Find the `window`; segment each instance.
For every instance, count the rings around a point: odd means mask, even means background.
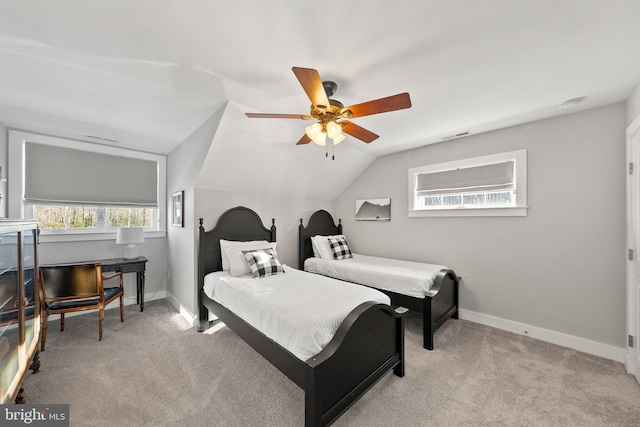
[[[526,150],[515,151],[414,168],[409,170],[409,217],[427,216],[526,216]]]
[[[157,222],[157,208],[131,208],[78,206],[60,205],[56,206],[50,205],[33,205],[33,218],[38,220],[39,228],[44,230],[49,229],[61,230],[66,229],[116,229],[120,227],[141,227],[155,230],[154,226]]]
[[[11,197],[8,204],[10,216],[37,219],[43,235],[52,233],[58,236],[78,234],[86,235],[82,240],[112,238],[118,228],[124,226],[141,226],[148,232],[166,230],[166,160],[165,156],[10,130],[8,153],[12,166],[8,179]]]

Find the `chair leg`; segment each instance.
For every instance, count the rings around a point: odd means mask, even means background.
[[[46,311],[47,310],[43,310],[42,317],[42,321],[41,342],[41,351],[43,352],[45,349],[46,336],[47,332],[48,322],[48,315]]]
[[[124,294],[123,292],[120,296],[120,314],[121,322],[124,322],[123,310],[124,304]]]
[[[104,312],[103,308],[100,308],[99,311],[99,341],[103,340],[102,339],[103,331],[103,326]]]
[[[61,332],[64,331],[64,313],[60,313],[60,330]]]

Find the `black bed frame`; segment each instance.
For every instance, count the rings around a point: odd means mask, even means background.
[[[354,309],[345,319],[338,329],[333,338],[321,352],[306,361],[301,360],[221,305],[207,297],[203,292],[204,276],[211,272],[222,270],[219,240],[262,240],[275,241],[276,231],[274,219],[270,229],[264,227],[259,217],[253,210],[241,206],[230,209],[221,215],[216,226],[211,231],[206,231],[200,218],[197,289],[199,314],[198,331],[203,331],[209,327],[208,312],[213,312],[219,319],[259,353],[305,391],[305,427],[325,426],[332,423],[350,407],[390,370],[400,377],[404,376],[404,314],[384,304],[365,302]]]
[[[433,351],[434,339],[434,333],[449,318],[458,319],[458,294],[459,278],[452,269],[443,269],[438,274],[431,288],[433,295],[420,298],[405,295],[385,290],[378,289],[390,297],[393,305],[407,308],[423,314],[423,348]],[[304,271],[304,261],[308,258],[313,256],[311,237],[317,235],[330,235],[343,234],[341,220],[339,220],[337,227],[330,213],[324,210],[318,210],[312,214],[306,227],[304,227],[302,218],[300,219],[299,232],[299,269]]]

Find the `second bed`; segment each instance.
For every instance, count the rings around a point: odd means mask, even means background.
[[[322,209],[312,214],[306,227],[301,218],[299,228],[299,269],[378,289],[390,297],[393,305],[400,306],[422,313],[423,327],[423,347],[433,351],[434,341],[434,333],[449,318],[458,318],[458,292],[459,278],[454,271],[445,266],[355,254],[351,254],[347,246],[340,247],[340,238],[343,234],[341,221],[336,225],[331,214]],[[334,237],[333,242],[337,242],[335,254],[327,241],[330,236]]]

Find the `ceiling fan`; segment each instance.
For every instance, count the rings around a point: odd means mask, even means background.
[[[277,114],[245,113],[248,118],[276,118],[309,120],[314,119],[318,121],[314,124],[307,127],[305,133],[296,145],[307,144],[312,141],[318,145],[325,146],[327,137],[331,139],[334,145],[345,139],[343,132],[352,136],[366,143],[370,143],[380,136],[345,119],[349,119],[398,110],[411,107],[411,101],[408,93],[403,93],[362,103],[346,107],[339,101],[330,98],[337,89],[337,84],[330,81],[323,82],[315,69],[293,67],[292,69],[312,103],[309,115],[293,114]]]

